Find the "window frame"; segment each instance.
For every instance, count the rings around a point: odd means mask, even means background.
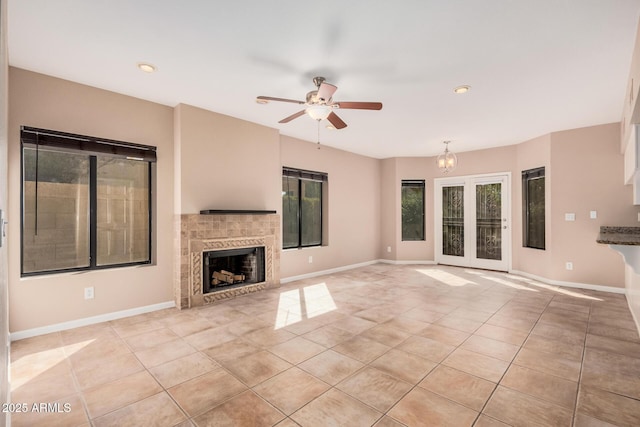
[[[545,166],[535,168],[522,171],[522,213],[523,217],[522,232],[522,247],[540,250],[546,250],[546,183]],[[530,196],[529,191],[529,182],[540,178],[545,179],[543,196],[544,194],[543,214],[542,219],[544,223],[542,238],[542,247],[532,245],[529,240],[529,226],[531,214],[529,210],[529,200]]]
[[[426,227],[425,222],[426,212],[426,183],[424,179],[408,179],[404,180],[401,180],[401,192],[400,196],[401,202],[401,241],[426,241]],[[410,188],[422,188],[422,219],[421,223],[422,227],[422,238],[405,238],[404,233],[404,220],[402,210],[403,206],[403,202],[402,191],[405,187]]]
[[[20,227],[20,277],[26,277],[85,271],[90,271],[153,264],[154,254],[153,190],[157,147],[119,141],[35,128],[25,126],[21,126],[20,165],[21,180],[20,197],[21,204]],[[25,148],[30,148],[35,145],[37,150],[41,146],[53,148],[56,152],[66,152],[74,154],[87,154],[89,162],[88,205],[88,232],[89,266],[45,270],[30,272],[24,272],[25,202]],[[146,260],[103,265],[98,265],[98,241],[97,236],[98,188],[97,165],[99,156],[143,161],[147,162],[148,186],[147,205],[148,223],[148,256]]]
[[[282,172],[282,177],[297,179],[298,203],[297,215],[298,235],[298,241],[296,246],[285,246],[284,237],[284,226],[282,233],[282,250],[307,248],[314,247],[320,247],[324,245],[324,217],[323,213],[324,209],[325,184],[328,183],[328,173],[298,169],[289,167],[283,167]],[[319,208],[320,212],[320,244],[302,244],[302,231],[304,227],[302,217],[302,181],[320,182],[320,204]],[[282,220],[284,224],[284,209],[282,215]]]

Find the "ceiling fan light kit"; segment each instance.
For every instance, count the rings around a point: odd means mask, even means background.
[[[382,103],[378,102],[333,102],[333,95],[338,88],[334,85],[327,83],[324,77],[316,76],[313,80],[317,90],[308,92],[304,101],[266,96],[257,96],[256,102],[263,104],[273,101],[293,103],[307,106],[305,109],[291,115],[279,121],[279,123],[287,123],[305,114],[309,115],[313,119],[317,121],[328,120],[335,129],[343,129],[348,125],[334,113],[333,109],[347,109],[378,110],[382,110]]]
[[[330,115],[332,111],[331,107],[324,105],[315,105],[308,107],[305,111],[311,118],[318,121],[326,119]]]

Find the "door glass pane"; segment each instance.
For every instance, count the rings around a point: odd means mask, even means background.
[[[35,149],[24,147],[24,184],[23,250],[22,267],[24,273],[85,267],[89,266],[89,156],[39,149],[37,153]]]
[[[442,222],[443,226],[442,235],[442,251],[443,255],[459,256],[463,258],[464,254],[464,186],[442,187]]]
[[[502,256],[501,239],[502,235],[501,220],[502,216],[501,207],[501,183],[476,185],[476,257],[482,259],[501,260]]]
[[[302,201],[301,206],[301,227],[302,231],[301,240],[301,246],[321,245],[321,205],[322,183],[317,181],[301,180]]]
[[[147,162],[117,158],[103,157],[97,157],[97,257],[96,262],[97,266],[149,261],[149,247],[150,226],[149,219],[149,166]]]
[[[299,243],[299,203],[298,184],[299,180],[297,178],[282,176],[282,208],[283,216],[282,220],[283,224],[283,248],[297,247]]]

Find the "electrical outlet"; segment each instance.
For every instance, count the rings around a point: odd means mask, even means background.
[[[94,287],[87,287],[85,288],[84,289],[84,298],[87,299],[93,299],[94,297]]]
[[[590,211],[590,219],[597,219],[597,211]]]
[[[391,253],[391,246],[387,246],[387,252],[390,253]]]
[[[313,258],[314,257],[310,256],[308,257],[308,261],[310,264],[313,263]]]
[[[571,262],[566,262],[566,270],[573,270],[573,263]]]

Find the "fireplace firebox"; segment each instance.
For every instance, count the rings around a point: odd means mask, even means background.
[[[265,247],[259,247],[219,250],[203,252],[203,294],[233,287],[238,287],[258,283],[265,282]]]

